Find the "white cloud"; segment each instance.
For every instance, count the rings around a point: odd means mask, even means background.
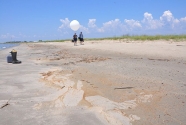
[[[173,20],[174,18],[171,12],[168,10],[167,12],[166,10],[160,18],[160,20],[164,21],[168,21],[169,22]]]
[[[180,22],[180,20],[176,19],[175,17],[174,19],[173,13],[172,15],[171,11],[167,10],[167,12],[166,10],[160,18],[160,22],[161,20],[162,22],[164,26],[164,27],[168,28],[172,28],[172,29],[176,27],[174,26],[178,26]]]
[[[81,24],[79,30],[86,33],[89,33],[89,29],[85,27],[82,25]]]
[[[107,27],[112,28],[110,27],[115,28],[120,25],[120,20],[118,19],[114,19],[116,20],[112,20],[105,23],[103,23],[103,27]]]
[[[186,32],[186,17],[184,17],[180,19],[180,29],[183,31],[181,32],[185,34]]]
[[[67,18],[63,19],[65,20],[61,19],[60,18],[60,22],[62,22],[62,25],[58,28],[60,29],[64,29],[69,28],[70,22],[71,21]]]
[[[162,27],[163,24],[162,23],[160,20],[154,20],[152,14],[151,14],[147,12],[145,12],[144,15],[144,19],[142,21],[144,28],[148,30],[149,29],[157,29],[161,27]]]
[[[149,20],[153,20],[153,18],[152,14],[151,14],[147,12],[145,12],[144,15],[144,19]]]
[[[174,19],[173,21],[174,23],[178,23],[181,22],[177,19]]]
[[[96,19],[89,19],[88,26],[88,27],[93,28],[97,27],[96,26],[95,21],[96,23]]]
[[[185,22],[186,22],[186,17],[182,18],[181,17],[180,21]]]
[[[130,30],[137,28],[141,28],[142,27],[139,21],[133,20],[134,19],[129,20],[125,19],[124,21],[127,25]]]
[[[111,34],[135,33],[139,34],[160,33],[158,34],[164,33],[162,34],[169,33],[182,33],[185,31],[186,27],[186,17],[185,17],[178,19],[174,18],[173,14],[168,10],[163,12],[162,16],[159,17],[159,19],[154,19],[152,14],[148,12],[145,12],[142,20],[128,19],[124,19],[124,22],[121,22],[120,19],[116,19],[112,20],[102,23],[102,26],[99,27],[96,25],[97,19],[89,19],[87,23],[87,26],[83,25],[81,25],[79,30],[85,33],[95,33],[108,34],[113,35]],[[64,30],[64,32],[68,32],[68,30],[70,30],[69,24],[70,26],[70,20],[67,18],[63,19],[60,19],[62,25],[59,27],[60,31]]]
[[[98,29],[96,30],[101,33],[105,32],[104,28],[103,27]]]
[[[185,34],[186,32],[186,15],[184,15],[184,17],[177,19],[170,10],[165,10],[159,18],[154,19],[153,14],[149,13],[150,12],[145,12],[144,15],[141,15],[143,19],[142,20],[128,19],[121,19],[124,21],[120,21],[120,19],[115,19],[106,21],[104,22],[100,22],[98,21],[100,20],[91,18],[92,19],[88,19],[86,24],[80,26],[80,29],[76,32],[78,32],[82,31],[83,33],[92,35],[97,36],[103,36],[102,33],[106,36],[113,35],[119,35],[127,33],[128,34],[154,34],[156,33],[161,34],[172,33],[181,34]],[[17,33],[13,35],[9,33],[1,33],[0,36],[0,41],[22,39],[30,38],[34,38],[34,39],[42,37],[43,36],[38,36],[38,34],[29,34],[29,36],[18,32]],[[65,37],[69,37],[73,32],[70,28],[70,23],[71,21],[67,18],[63,18],[65,19],[60,19],[61,24],[58,28],[59,34],[55,37],[61,36]],[[95,24],[98,23],[102,23],[102,27]],[[43,37],[47,38],[48,36],[49,35],[44,35]]]
[[[11,38],[9,39],[16,38],[15,35],[12,35],[8,33],[4,34],[3,33],[0,37],[2,39],[4,39]]]
[[[103,23],[103,26],[102,27],[97,29],[98,32],[112,32],[120,31],[125,28],[124,27],[124,26],[119,19],[114,19],[116,20],[113,20]]]

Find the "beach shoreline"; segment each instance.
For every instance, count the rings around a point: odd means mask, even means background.
[[[144,42],[140,41],[123,42],[118,40],[98,40],[96,41],[86,41],[84,45],[73,46],[73,43],[69,42],[24,43],[14,47],[18,52],[17,59],[23,62],[20,64],[12,64],[6,63],[6,57],[12,48],[0,51],[1,68],[0,85],[1,85],[0,92],[0,106],[7,105],[0,109],[0,118],[3,119],[0,124],[46,124],[98,124],[119,124],[123,125],[156,124],[182,124],[186,123],[185,117],[186,107],[186,76],[186,41],[182,42],[160,41],[148,41]]]
[[[19,46],[21,44],[17,43],[0,43],[0,51],[3,50],[10,48],[12,48],[16,46]]]

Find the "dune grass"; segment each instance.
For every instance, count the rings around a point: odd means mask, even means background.
[[[155,36],[149,35],[132,35],[134,36],[128,35],[125,35],[117,37],[113,37],[97,38],[85,38],[85,41],[101,40],[116,40],[131,41],[149,41],[162,40],[171,41],[169,40],[177,42],[182,41],[186,41],[186,35],[153,35]],[[44,42],[61,42],[70,41],[73,39],[62,39],[60,40],[53,40],[41,41]]]
[[[97,38],[85,38],[85,41],[106,40],[113,40],[128,41],[128,42],[133,41],[148,41],[163,40],[178,42],[181,41],[186,41],[186,34],[184,35],[153,35],[155,36],[151,35],[125,35],[117,37],[113,37]],[[51,40],[37,41],[40,42],[61,42],[70,41],[73,39],[61,39],[59,40]],[[12,42],[4,42],[7,43],[24,43],[22,42],[18,42],[12,41],[14,42],[10,41]]]
[[[142,35],[138,36],[138,35],[133,36],[127,35],[122,35],[124,36],[117,37],[113,37],[99,38],[95,38],[85,39],[88,40],[131,40],[138,41],[138,40],[142,41],[151,40],[149,41],[160,40],[165,40],[170,41],[168,40],[178,41],[182,41],[186,40],[186,35],[157,35],[153,36],[147,35]]]

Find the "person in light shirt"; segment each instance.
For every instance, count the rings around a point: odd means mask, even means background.
[[[82,31],[79,35],[80,44],[83,45],[85,45],[83,43],[84,41]]]

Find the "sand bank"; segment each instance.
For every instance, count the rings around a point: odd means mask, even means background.
[[[2,107],[0,112],[1,124],[61,124],[68,125],[79,124],[102,125],[100,124],[123,125],[164,124],[169,125],[184,124],[186,115],[186,64],[186,42],[152,41],[141,42],[131,41],[130,43],[121,41],[108,41],[86,41],[85,45],[73,46],[72,42],[56,43],[29,43],[23,44],[13,48],[18,51],[18,59],[24,63],[16,65],[6,63],[6,56],[11,49],[0,51],[0,58],[1,62],[0,69],[0,106]]]

